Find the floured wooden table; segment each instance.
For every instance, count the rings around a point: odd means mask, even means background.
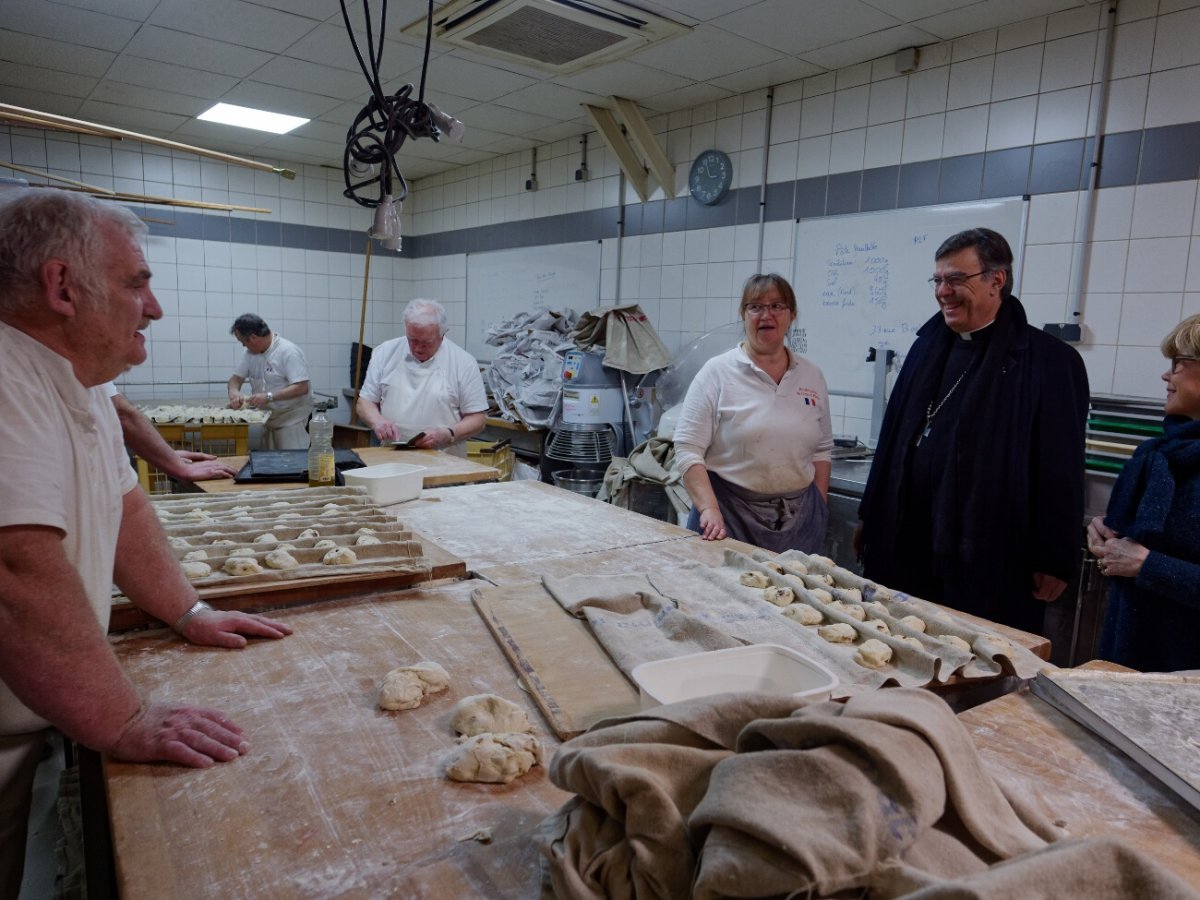
[[[535,897],[540,875],[531,836],[538,823],[569,798],[549,782],[541,766],[509,785],[460,784],[444,779],[441,760],[455,743],[449,716],[456,701],[473,693],[494,692],[526,708],[549,755],[557,746],[469,601],[470,581],[278,612],[296,633],[280,641],[253,642],[242,652],[190,647],[164,629],[114,639],[116,653],[135,684],[151,699],[199,704],[223,710],[245,730],[252,750],[240,759],[204,770],[104,761],[118,890],[122,899],[217,898]],[[451,674],[451,688],[412,710],[388,713],[375,708],[376,684],[389,669],[424,659],[436,661]],[[483,828],[491,831],[490,844],[471,838]]]
[[[970,730],[986,768],[1017,796],[1045,810],[1051,819],[1060,821],[1073,837],[1110,836],[1128,843],[1165,865],[1193,886],[1200,884],[1200,821],[1189,815],[1185,804],[1130,759],[1045,702],[1022,690],[961,713],[959,719]],[[1129,671],[1103,662],[1086,664],[1082,670]]]
[[[423,488],[430,488],[499,480],[500,472],[496,468],[482,465],[454,455],[432,450],[398,450],[388,447],[365,447],[354,450],[368,466],[389,463],[403,463],[423,466],[426,470],[423,476]],[[206,493],[221,493],[251,490],[297,489],[308,487],[305,482],[260,484],[238,483],[231,478],[194,482],[194,487]],[[238,472],[247,461],[248,456],[223,457],[222,461]]]

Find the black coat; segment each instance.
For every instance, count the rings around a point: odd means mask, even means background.
[[[1003,300],[979,368],[963,389],[962,405],[950,439],[948,460],[931,501],[933,533],[926,559],[915,561],[898,552],[897,534],[904,517],[905,480],[912,441],[925,421],[926,405],[936,392],[951,342],[958,339],[938,312],[922,326],[903,366],[887,406],[874,461],[861,506],[864,569],[868,578],[903,591],[915,566],[936,571],[943,593],[928,598],[976,615],[1032,631],[1041,631],[1044,605],[1032,598],[1032,574],[1040,571],[1069,582],[1081,557],[1083,514],[1084,440],[1089,394],[1084,364],[1074,348],[1029,325],[1017,297]]]

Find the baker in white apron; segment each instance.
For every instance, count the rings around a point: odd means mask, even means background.
[[[422,432],[428,432],[436,427],[449,428],[447,424],[461,421],[461,411],[453,405],[443,372],[430,361],[417,367],[401,364],[387,381],[380,409],[384,418],[396,424],[401,440],[408,440]],[[466,459],[467,449],[465,441],[456,440],[440,449]]]
[[[380,344],[372,354],[356,406],[358,418],[373,431],[376,438],[384,443],[413,441],[413,446],[422,449],[438,449],[466,458],[466,438],[483,430],[488,402],[476,359],[445,336],[448,329],[445,309],[436,301],[419,299],[411,301],[404,311],[405,335]]]

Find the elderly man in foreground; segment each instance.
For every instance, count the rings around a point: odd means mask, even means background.
[[[0,203],[0,459],[0,717],[0,898],[15,898],[19,892],[32,783],[47,726],[53,726],[81,744],[128,761],[168,761],[198,768],[233,759],[249,749],[242,731],[219,711],[143,701],[119,666],[106,638],[114,581],[136,605],[168,624],[193,644],[243,648],[248,637],[280,638],[291,631],[286,625],[263,617],[209,610],[182,574],[147,498],[139,489],[122,447],[121,429],[103,384],[146,358],[143,330],[163,313],[149,286],[151,275],[136,238],[145,228],[128,210],[66,193],[37,189],[14,192]]]

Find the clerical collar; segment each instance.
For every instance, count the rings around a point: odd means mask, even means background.
[[[957,333],[961,340],[966,341],[972,341],[977,339],[981,339],[988,336],[988,331],[994,324],[994,319],[986,325],[973,331]]]

